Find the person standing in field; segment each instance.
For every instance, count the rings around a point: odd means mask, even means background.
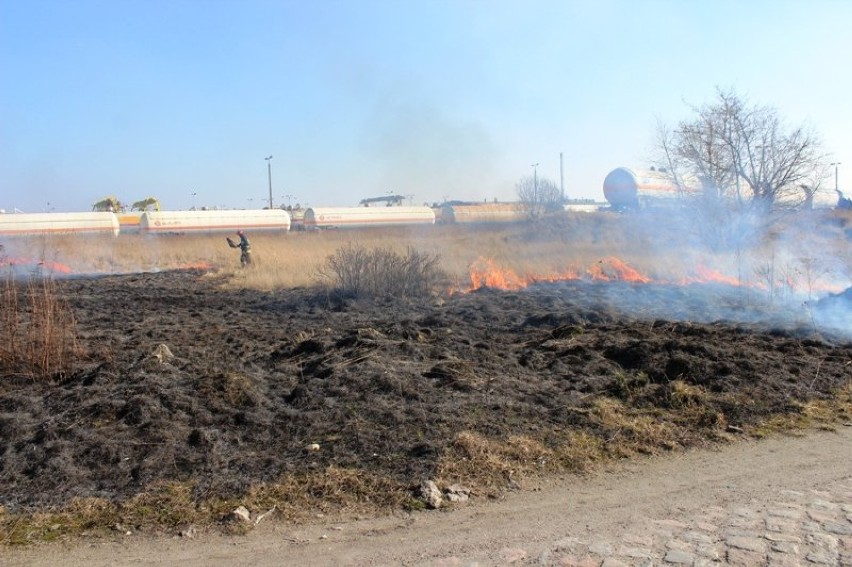
[[[242,267],[245,267],[251,263],[251,247],[250,242],[243,230],[238,230],[237,233],[240,239],[239,243],[235,243],[230,237],[226,237],[227,242],[231,248],[239,248],[241,251],[240,262]]]

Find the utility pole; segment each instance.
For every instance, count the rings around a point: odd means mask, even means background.
[[[842,163],[840,162],[834,162],[829,165],[834,166],[835,170],[835,190],[838,194],[839,193],[838,172],[838,166]]]
[[[273,156],[271,155],[263,159],[267,161],[268,166],[268,170],[269,192],[269,209],[272,210],[273,206],[273,194],[272,190],[271,171],[271,160]]]
[[[540,164],[538,162],[530,166],[534,168],[534,187],[533,200],[532,204],[533,206],[534,214],[538,214],[536,210],[539,206],[538,197],[537,174],[537,168]]]
[[[564,183],[563,160],[563,154],[561,151],[559,156],[560,160],[560,184],[561,204],[564,205],[566,200],[565,198]]]
[[[534,168],[534,193],[537,197],[537,168],[539,165],[539,163],[535,163],[530,166]]]

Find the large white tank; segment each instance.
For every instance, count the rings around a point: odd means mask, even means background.
[[[305,229],[334,228],[355,228],[397,226],[431,224],[435,224],[435,213],[431,208],[424,206],[394,207],[363,207],[309,208],[305,210],[304,219]]]
[[[115,236],[119,234],[120,226],[117,216],[112,212],[56,212],[52,213],[26,213],[4,214],[0,215],[0,235],[11,236],[23,236],[56,233],[90,234],[109,234]]]
[[[519,203],[482,203],[484,204],[461,205],[449,205],[442,207],[440,215],[441,223],[457,223],[461,224],[489,222],[515,222],[529,219],[529,214],[526,207]]]
[[[255,231],[289,231],[291,220],[287,211],[279,209],[258,209],[256,210],[222,210],[190,211],[147,211],[142,215],[140,223],[142,232],[152,234],[174,234],[220,232],[229,232],[241,229]]]
[[[619,167],[608,174],[605,179],[603,185],[604,196],[613,207],[620,208],[633,208],[645,205],[652,202],[676,199],[682,197],[686,194],[694,194],[698,192],[694,185],[686,186],[682,183],[680,189],[674,182],[670,173],[658,170],[636,170],[625,167]]]

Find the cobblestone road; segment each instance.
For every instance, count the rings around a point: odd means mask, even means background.
[[[479,557],[462,558],[456,557],[445,558],[432,563],[436,567],[504,565],[555,565],[569,567],[609,567],[673,565],[698,567],[715,565],[788,567],[801,566],[831,566],[852,567],[852,476],[824,491],[781,491],[776,500],[768,503],[754,502],[729,508],[710,506],[697,518],[658,518],[635,528],[616,539],[579,538],[569,537],[552,542],[545,551],[532,554],[523,548],[502,548]]]

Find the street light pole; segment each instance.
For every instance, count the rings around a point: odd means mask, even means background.
[[[273,195],[272,191],[271,170],[271,160],[273,156],[271,155],[263,159],[267,160],[268,168],[269,192],[269,209],[271,210],[273,207]]]
[[[537,201],[537,192],[538,194],[537,187],[537,168],[539,165],[539,163],[535,163],[530,166],[534,168],[534,200]]]
[[[838,166],[842,163],[840,162],[834,162],[829,165],[834,166],[835,170],[835,191],[839,194],[838,173]]]

